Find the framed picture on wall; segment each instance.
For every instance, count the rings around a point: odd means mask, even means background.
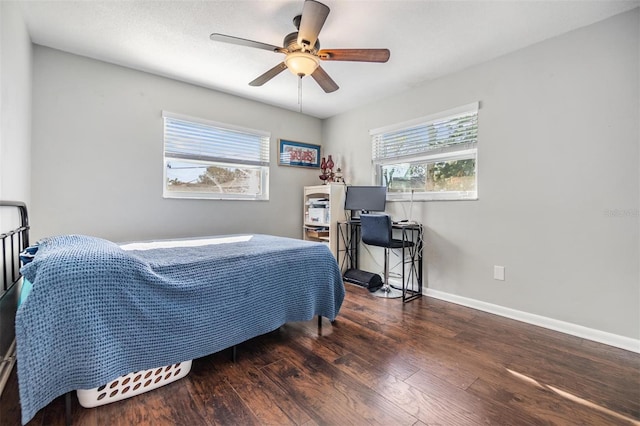
[[[318,145],[280,139],[278,146],[278,164],[285,166],[292,166],[312,168],[320,168],[320,145]]]

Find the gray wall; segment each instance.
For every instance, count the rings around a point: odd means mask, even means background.
[[[321,122],[316,119],[182,83],[36,46],[33,67],[33,152],[29,163],[28,103],[7,109],[7,89],[18,83],[21,102],[28,102],[31,48],[23,25],[2,1],[2,27],[2,190],[7,189],[6,176],[21,188],[15,198],[32,199],[32,219],[35,237],[68,232],[91,234],[119,240],[240,232],[261,232],[292,236],[300,236],[301,186],[319,182],[312,171],[276,166],[275,143],[279,137],[323,143],[325,152],[332,153],[344,169],[349,183],[371,183],[369,130],[480,100],[479,200],[471,202],[426,202],[413,205],[416,216],[427,228],[427,280],[428,288],[636,339],[640,338],[639,203],[640,135],[638,9],[452,75],[420,85],[391,98]],[[267,202],[162,200],[162,109],[272,131],[271,201]],[[493,265],[506,265],[506,282],[492,280]],[[401,217],[408,204],[396,202],[389,210]],[[15,164],[24,183],[17,182],[6,165]],[[8,145],[6,134],[12,125],[20,129]],[[7,32],[19,42],[7,50]],[[19,57],[19,65],[7,65],[7,58]],[[29,195],[29,169],[33,180]]]
[[[324,128],[325,149],[339,156],[346,169],[348,184],[371,184],[371,174],[369,129],[397,123],[475,101],[481,101],[479,116],[479,201],[425,202],[414,204],[415,217],[426,225],[426,259],[428,288],[635,339],[640,338],[639,213],[640,106],[639,101],[639,14],[637,9],[449,76],[417,86],[401,94],[326,120]],[[506,282],[493,280],[493,265],[506,266]],[[409,203],[394,203],[388,209],[399,218],[404,216]]]
[[[1,2],[0,3],[0,190],[0,199],[25,201],[30,207],[30,163],[31,131],[31,91],[32,45],[17,2]]]
[[[319,183],[314,170],[277,166],[277,139],[283,138],[314,143],[321,143],[321,123],[318,119],[172,80],[42,47],[37,45],[34,50],[33,90],[32,221],[35,237],[66,233],[91,234],[116,241],[249,232],[302,237],[302,185]],[[272,134],[270,181],[270,200],[260,202],[162,199],[163,129],[162,110],[268,131]]]

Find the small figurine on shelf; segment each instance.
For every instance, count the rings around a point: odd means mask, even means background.
[[[328,155],[328,158],[322,157],[320,168],[322,169],[322,173],[319,177],[323,182],[323,184],[327,184],[334,181],[334,175],[333,171],[334,163],[331,155]]]

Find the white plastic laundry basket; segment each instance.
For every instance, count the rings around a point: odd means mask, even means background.
[[[137,395],[141,394],[160,387],[175,381],[187,375],[191,368],[192,360],[157,368],[134,372],[120,377],[106,384],[96,388],[85,390],[77,390],[78,399],[81,405],[86,408],[94,407],[125,399]]]

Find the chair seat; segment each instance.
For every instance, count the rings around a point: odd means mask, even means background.
[[[388,248],[394,249],[401,248],[402,248],[404,243],[404,247],[410,247],[414,245],[414,242],[410,241],[405,241],[398,239],[392,239],[390,244]]]

